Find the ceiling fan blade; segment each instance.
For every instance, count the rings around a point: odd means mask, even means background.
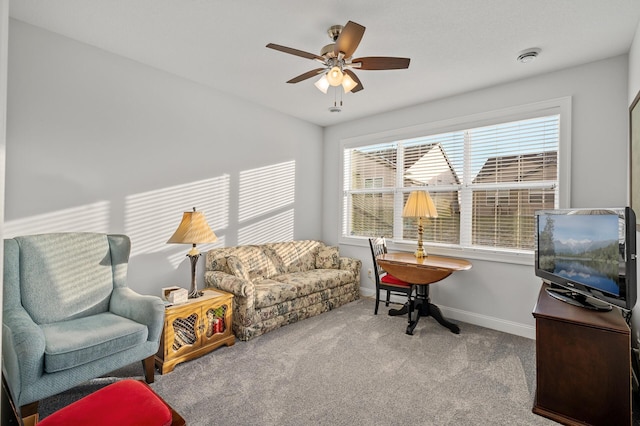
[[[266,47],[286,53],[298,56],[309,59],[315,59],[324,62],[325,60],[324,58],[318,55],[300,50],[284,46],[279,45],[272,43],[268,43]]]
[[[361,82],[354,72],[348,69],[344,69],[344,73],[348,74],[357,84],[357,86],[352,89],[350,93],[355,93],[361,90],[364,88]]]
[[[334,52],[337,57],[341,51],[343,52],[345,58],[349,58],[353,55],[361,40],[365,31],[365,27],[349,20],[342,30],[335,43]]]
[[[326,68],[319,68],[312,70],[302,74],[287,81],[287,83],[297,83],[305,80],[315,76],[326,70]]]
[[[352,59],[352,64],[360,63],[361,65],[358,69],[367,70],[381,70],[400,69],[404,69],[409,68],[410,58],[386,57],[364,57],[360,58]]]

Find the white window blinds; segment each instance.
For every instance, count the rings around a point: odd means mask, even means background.
[[[535,210],[546,208],[555,208],[557,196],[559,128],[559,115],[543,117],[507,123],[468,130],[469,157],[471,172],[471,181],[467,184],[472,191],[471,245],[521,249],[533,249],[534,239],[534,216]],[[469,229],[469,224],[464,222],[463,226]]]
[[[531,250],[533,246],[534,210],[557,207],[558,174],[559,114],[540,117],[457,131],[383,144],[344,149],[344,207],[343,234],[347,236],[383,236],[397,240],[415,241],[417,237],[417,223],[415,219],[401,217],[401,211],[411,190],[422,189],[428,191],[436,204],[439,217],[424,220],[424,242],[461,246],[479,246]]]
[[[397,144],[382,144],[344,151],[345,217],[343,224],[344,233],[348,235],[371,237],[382,236],[393,237],[394,191],[396,184],[397,154]]]

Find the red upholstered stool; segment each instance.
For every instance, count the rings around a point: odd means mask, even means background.
[[[174,426],[186,424],[183,418],[172,409],[145,383],[128,378],[105,387],[65,407],[42,420],[38,425],[43,426],[57,426],[82,425],[101,426],[106,425],[129,426]]]

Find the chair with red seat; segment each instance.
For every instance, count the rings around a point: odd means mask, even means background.
[[[380,298],[380,290],[387,290],[385,305],[388,307],[390,303],[395,303],[390,300],[390,294],[404,295],[408,298],[406,302],[410,304],[413,291],[415,287],[413,284],[407,283],[385,272],[379,265],[376,258],[379,255],[387,253],[386,241],[384,237],[378,238],[370,238],[369,243],[373,260],[376,289],[376,301],[374,313],[377,315]]]

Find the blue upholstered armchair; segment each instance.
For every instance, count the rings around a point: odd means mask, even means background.
[[[154,356],[158,348],[164,320],[164,305],[159,297],[139,295],[127,287],[126,279],[131,240],[127,236],[87,233],[58,233],[16,237],[4,241],[3,339],[2,344],[3,370],[13,401],[21,410],[21,417],[28,423],[37,418],[38,401],[142,359],[146,381],[150,384],[154,379]]]

